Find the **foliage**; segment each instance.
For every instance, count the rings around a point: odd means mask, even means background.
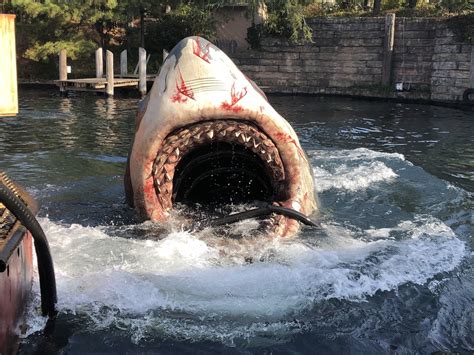
[[[264,33],[264,25],[262,24],[253,24],[252,26],[247,29],[247,35],[246,39],[252,49],[260,49],[261,47],[261,40],[263,39]]]
[[[14,0],[11,5],[12,9],[18,16],[19,26],[26,24],[33,25],[36,29],[36,37],[25,52],[25,58],[37,61],[46,60],[52,55],[56,55],[60,48],[68,48],[70,51],[69,55],[75,58],[79,57],[97,44],[110,42],[117,34],[115,30],[120,19],[116,11],[118,5],[116,0],[86,0],[78,1],[56,0],[44,0],[40,2],[33,0]]]
[[[468,0],[439,0],[427,2],[426,0],[418,1],[415,8],[409,8],[410,0],[382,0],[382,12],[379,14],[374,14],[371,8],[365,5],[367,4],[366,0],[337,0],[335,4],[322,3],[318,0],[314,0],[304,8],[304,14],[305,18],[327,16],[336,17],[340,16],[351,17],[380,16],[388,12],[396,13],[398,17],[447,17],[474,12],[474,5]]]
[[[204,37],[212,41],[215,37],[215,26],[216,24],[211,11],[208,7],[200,7],[194,4],[188,4],[182,5],[158,18],[156,22],[150,23],[147,27],[146,39],[147,47],[150,51],[160,53],[163,49],[170,50],[184,37],[196,35]]]
[[[306,23],[304,15],[304,7],[302,2],[297,0],[273,0],[267,2],[268,16],[267,20],[265,22],[265,33],[272,36],[277,36],[287,38],[292,42],[296,43],[312,41],[312,30]]]
[[[267,12],[267,16],[262,24],[257,24],[253,21],[252,25],[247,32],[247,41],[254,50],[260,48],[260,42],[263,37],[268,36],[280,37],[288,39],[294,43],[299,43],[312,42],[312,28],[306,24],[304,13],[304,6],[308,4],[308,1],[294,0],[270,0],[266,1],[256,0],[251,0],[249,2],[248,13],[255,14],[260,6],[266,7]]]
[[[452,30],[456,37],[458,41],[467,43],[474,44],[474,13],[469,13],[471,14],[462,15],[451,18],[447,20],[448,27]]]
[[[303,13],[306,18],[317,17],[330,16],[334,17],[345,16],[367,16],[368,10],[361,5],[363,4],[357,3],[337,2],[333,4],[331,3],[314,2],[305,7]]]

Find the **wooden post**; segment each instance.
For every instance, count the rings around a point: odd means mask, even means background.
[[[60,52],[59,57],[59,80],[67,80],[67,51],[64,49],[63,48]]]
[[[2,53],[0,56],[0,116],[9,115],[16,115],[18,111],[17,71],[16,62],[15,25],[15,15],[9,14],[0,14],[0,46]]]
[[[123,50],[120,55],[120,74],[122,77],[127,75],[128,73],[127,53],[127,50]]]
[[[394,44],[395,24],[395,13],[391,13],[386,15],[385,20],[385,33],[383,53],[382,78],[382,85],[390,85],[391,80],[392,66],[392,57]]]
[[[146,50],[140,46],[139,51],[139,91],[142,96],[146,96],[147,86],[146,88],[147,83],[146,78],[147,74],[146,73],[147,59]]]
[[[103,76],[103,50],[102,48],[98,48],[95,52],[96,70],[96,78],[102,78]]]
[[[113,53],[107,49],[106,54],[106,82],[107,80],[106,89],[106,93],[109,97],[114,95],[114,78],[113,57]]]
[[[67,80],[67,52],[64,48],[60,51],[59,58],[59,80],[62,81]],[[65,93],[66,93],[65,86],[66,85],[61,85],[60,88],[60,92]]]

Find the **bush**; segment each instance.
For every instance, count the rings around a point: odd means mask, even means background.
[[[154,53],[161,53],[163,49],[170,50],[182,39],[189,36],[201,36],[212,41],[215,36],[216,23],[214,19],[210,8],[205,8],[189,3],[181,6],[165,14],[153,23],[148,23],[145,39],[147,50]]]
[[[251,26],[247,31],[247,41],[254,50],[260,48],[260,42],[262,38],[267,36],[274,37],[279,37],[288,39],[291,43],[299,43],[312,42],[312,29],[306,24],[303,2],[296,0],[275,0],[266,2],[267,10],[267,17],[265,23]]]

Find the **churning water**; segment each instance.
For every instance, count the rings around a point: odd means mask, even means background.
[[[133,211],[124,205],[122,176],[132,134],[136,99],[126,98],[107,99],[90,96],[63,98],[45,92],[23,91],[19,118],[0,120],[0,168],[29,189],[42,205],[39,220],[49,238],[55,262],[60,312],[54,330],[47,338],[37,333],[46,324],[35,303],[28,313],[28,332],[23,336],[22,353],[133,353],[206,352],[383,353],[431,353],[437,351],[473,352],[474,315],[473,222],[474,113],[429,106],[360,101],[340,98],[270,97],[272,104],[293,123],[310,158],[321,207],[318,228],[306,228],[294,239],[270,239],[258,233],[258,221],[250,220],[232,225],[233,231],[244,236],[241,240],[221,237],[217,230],[188,231],[176,220],[163,225],[134,222]],[[37,277],[34,286],[38,297]]]

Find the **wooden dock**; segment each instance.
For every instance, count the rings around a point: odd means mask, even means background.
[[[83,79],[78,79],[56,80],[55,82],[62,92],[75,91],[83,91],[102,92],[107,93],[107,78],[81,78]],[[121,87],[131,88],[134,89],[138,89],[140,80],[137,78],[130,78],[114,77],[113,82],[114,88]],[[153,76],[147,76],[146,81],[153,81],[155,77]]]
[[[71,71],[71,67],[67,67],[67,55],[66,50],[61,50],[59,57],[59,80],[55,81],[61,92],[66,93],[70,91],[81,91],[98,92],[103,93],[109,96],[113,96],[115,87],[137,89],[142,96],[146,95],[147,86],[147,82],[155,80],[155,75],[147,75],[146,69],[149,58],[146,53],[145,49],[139,47],[139,58],[134,75],[127,72],[127,50],[123,50],[120,56],[120,75],[115,77],[113,61],[113,54],[108,49],[106,52],[106,71],[104,76],[103,63],[103,52],[102,48],[98,48],[95,53],[96,61],[96,78],[88,78],[68,79],[68,75]]]

